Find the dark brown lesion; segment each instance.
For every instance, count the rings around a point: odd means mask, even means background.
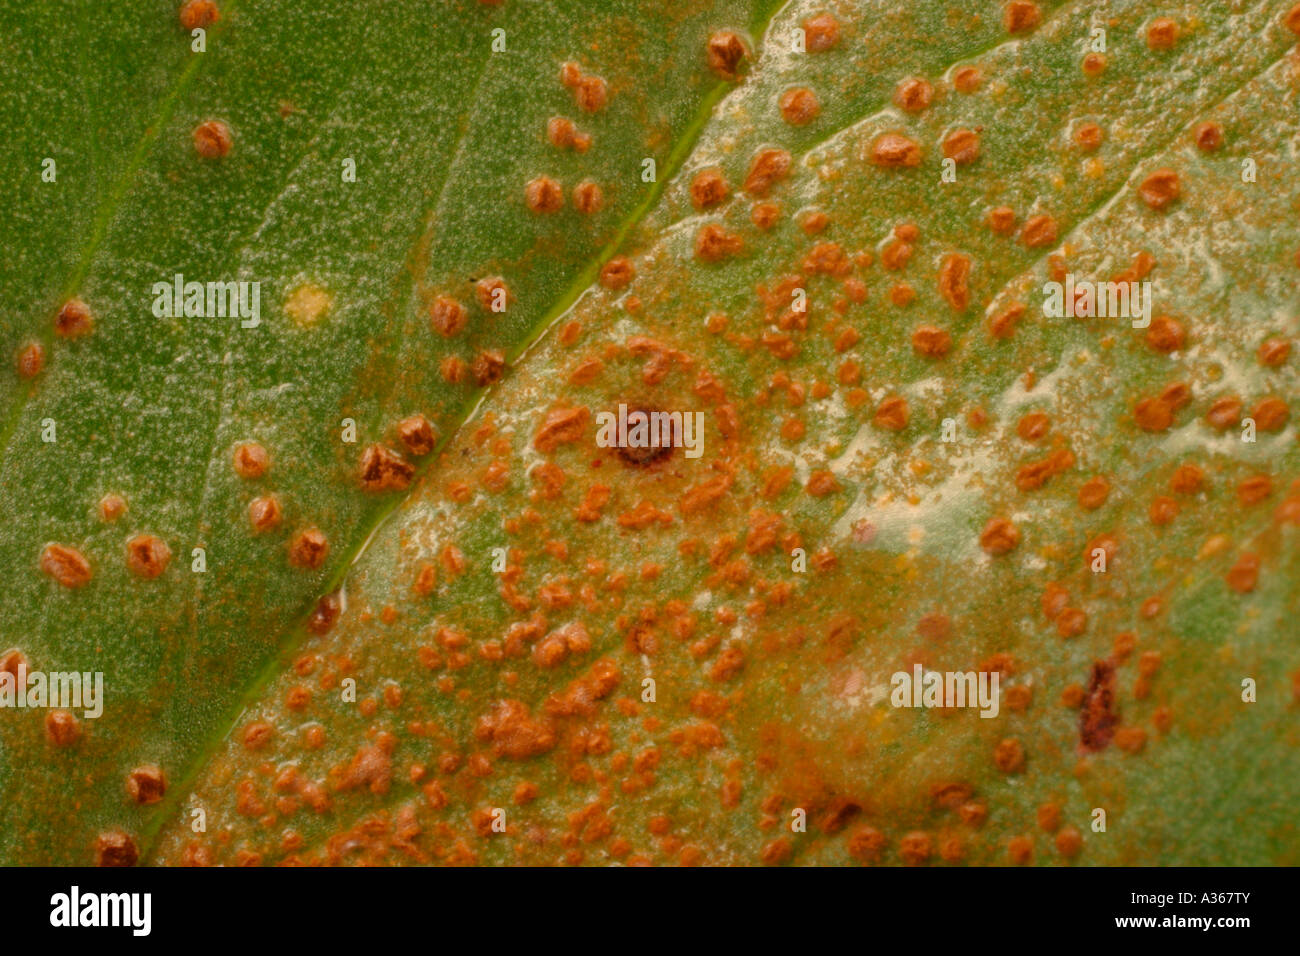
[[[1119,716],[1116,705],[1115,678],[1114,665],[1108,661],[1098,661],[1093,664],[1080,715],[1080,745],[1085,751],[1096,752],[1102,750],[1111,742],[1119,722]]]
[[[818,818],[818,826],[825,833],[829,835],[840,832],[862,813],[864,808],[860,802],[844,796],[835,796]]]
[[[321,597],[308,619],[308,627],[314,634],[323,635],[330,630],[342,611],[342,601],[340,592],[334,591]]]
[[[414,473],[414,466],[405,460],[397,452],[377,443],[369,446],[363,451],[359,469],[359,475],[362,486],[369,491],[404,490],[409,486]]]
[[[670,445],[665,446],[629,447],[616,447],[615,452],[625,465],[632,467],[647,468],[660,464],[672,457],[676,446]],[[657,408],[637,406],[628,410],[629,431],[632,424],[632,416],[642,414],[646,416],[647,431],[652,427],[654,413],[663,411]]]

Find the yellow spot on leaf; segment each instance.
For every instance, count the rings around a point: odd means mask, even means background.
[[[333,298],[329,293],[319,287],[309,284],[304,284],[291,293],[284,306],[285,313],[300,327],[307,328],[315,325],[332,308]]]

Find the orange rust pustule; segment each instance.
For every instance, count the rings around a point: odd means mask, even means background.
[[[330,630],[342,611],[342,602],[340,592],[334,591],[321,597],[309,617],[307,624],[309,630],[318,635],[323,635]]]
[[[289,561],[292,566],[317,570],[324,562],[329,552],[329,544],[324,534],[317,527],[309,527],[299,532],[291,542],[289,549]]]
[[[171,558],[170,549],[161,538],[148,534],[138,534],[129,539],[126,544],[127,557],[126,562],[130,572],[143,579],[155,579],[164,572]]]
[[[232,148],[233,140],[229,127],[224,122],[217,120],[209,120],[196,127],[192,133],[194,147],[199,156],[205,159],[218,159],[227,156]]]
[[[618,456],[625,464],[636,467],[650,467],[670,457],[673,451],[672,446],[653,448],[654,447],[643,448],[620,447],[616,450]]]
[[[376,443],[369,446],[363,452],[359,468],[359,476],[362,486],[369,491],[403,490],[409,486],[414,473],[414,467],[396,452],[380,444]]]
[[[30,342],[17,353],[15,360],[15,369],[20,378],[31,379],[37,376],[43,370],[45,362],[45,352],[43,346],[38,342]]]
[[[137,805],[147,805],[159,802],[166,793],[166,779],[162,770],[156,764],[137,768],[128,775],[126,785],[127,793]]]
[[[88,334],[93,331],[94,323],[93,315],[87,304],[79,298],[72,298],[63,304],[56,317],[55,324],[55,330],[57,335],[65,339],[76,339]]]
[[[186,31],[192,31],[199,28],[206,28],[219,21],[219,11],[216,4],[210,0],[189,0],[182,7],[179,14],[181,24]]]
[[[89,562],[81,552],[74,548],[57,544],[48,544],[42,552],[39,563],[43,572],[65,587],[75,589],[89,583],[93,577],[93,571]]]
[[[729,31],[719,31],[709,38],[707,46],[707,58],[710,69],[724,79],[733,80],[737,78],[738,68],[747,54],[746,46],[739,36]]]
[[[1112,740],[1119,721],[1115,698],[1115,677],[1114,666],[1108,661],[1098,661],[1092,665],[1088,686],[1080,712],[1080,746],[1084,751],[1095,752],[1103,750]]]
[[[134,840],[122,831],[111,831],[100,834],[96,842],[96,864],[101,867],[130,867],[135,865],[138,860],[138,850]]]
[[[432,451],[436,443],[436,436],[432,425],[425,416],[417,413],[402,420],[398,426],[398,436],[409,453],[417,457],[425,455]]]

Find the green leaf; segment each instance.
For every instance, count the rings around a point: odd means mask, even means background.
[[[110,38],[90,24],[74,44],[103,44],[105,63],[176,45],[174,67],[146,98],[134,79],[110,101],[135,120],[106,172],[53,228],[36,175],[18,207],[18,248],[38,251],[25,275],[4,276],[5,333],[18,346],[76,293],[96,311],[92,336],[49,343],[49,368],[30,384],[15,381],[4,475],[17,514],[0,538],[14,582],[0,618],[33,667],[106,671],[107,709],[72,747],[52,747],[32,710],[4,721],[3,797],[29,826],[0,838],[11,861],[86,862],[102,832],[129,833],[147,862],[512,863],[1295,863],[1288,783],[1300,769],[1294,740],[1300,455],[1286,406],[1297,392],[1297,333],[1293,15],[1275,3],[1153,11],[1141,2],[1040,4],[1021,30],[1013,12],[1033,5],[861,2],[695,13],[614,7],[465,9],[462,22],[331,11],[328,23],[236,7],[197,68],[173,22]],[[170,273],[264,279],[264,326],[149,316],[147,289]],[[597,444],[595,415],[620,406],[704,413],[703,455],[640,456]],[[358,452],[419,410],[446,440],[406,494],[371,495],[356,485]],[[1154,325],[1044,314],[1045,282],[1113,280],[1133,268],[1151,285]],[[892,677],[924,669],[1000,673],[999,714],[890,706]],[[67,82],[7,56],[26,91],[23,157],[97,109],[65,104]],[[428,330],[427,304],[499,274],[517,297],[502,321],[474,312],[467,334],[445,342]],[[598,216],[528,214],[522,184],[547,170],[560,182],[600,181],[610,205]],[[511,368],[484,398],[437,375],[443,356],[501,348]],[[720,27],[746,34],[754,56],[732,90],[706,69],[705,39]],[[594,117],[576,114],[556,74],[569,59],[609,80],[610,103]],[[47,541],[78,547],[96,572],[85,588],[62,589],[38,568]],[[163,577],[135,581],[124,566],[125,537],[158,533],[175,555]],[[288,533],[310,521],[331,539],[330,564],[311,574],[286,564]],[[544,141],[546,118],[566,110],[594,133],[586,155],[559,154]],[[235,146],[219,163],[195,159],[188,130],[212,116],[229,122]],[[247,533],[247,500],[270,489],[285,500],[285,523],[273,540]],[[334,307],[309,329],[285,318],[283,302],[303,282],[326,290]],[[123,779],[150,764],[170,781],[160,803],[132,807]],[[232,447],[253,438],[271,451],[268,476],[248,482],[230,468]],[[872,161],[882,136],[906,136],[920,159],[894,169]],[[629,256],[636,278],[614,290],[591,280],[615,251]],[[725,200],[697,210],[691,185],[708,169],[730,184]],[[789,154],[788,175],[763,183],[750,164],[772,149]],[[916,113],[895,102],[896,85],[915,76],[933,88]],[[101,525],[94,504],[108,490],[128,499],[125,516]],[[1083,69],[1095,27],[1105,27],[1104,70]],[[305,620],[317,597],[338,588],[340,614]],[[519,52],[486,53],[495,16]],[[357,184],[338,182],[340,158],[363,153]],[[640,157],[659,156],[659,184],[640,184]],[[209,571],[188,572],[190,542],[207,547]],[[339,443],[342,417],[357,421],[358,445]],[[1168,176],[1176,176],[1178,197],[1152,209]],[[999,206],[1015,213],[1009,233],[989,224]],[[59,420],[59,442],[40,443],[45,417]],[[978,156],[963,155],[959,129],[978,135]],[[962,160],[944,181],[944,145]]]

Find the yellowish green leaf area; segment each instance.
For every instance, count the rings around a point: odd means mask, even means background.
[[[0,335],[17,356],[5,376],[2,473],[10,515],[0,533],[4,669],[104,671],[104,716],[90,720],[33,709],[0,712],[5,862],[203,864],[1293,864],[1300,861],[1293,792],[1300,773],[1300,459],[1295,421],[1300,260],[1297,178],[1300,9],[1284,3],[909,2],[445,4],[305,6],[225,2],[200,55],[168,3],[150,10],[4,14],[4,169],[19,182],[0,288]],[[262,281],[262,320],[153,316],[150,288],[172,277]],[[619,408],[703,413],[703,454],[602,447],[596,417]],[[893,706],[895,673],[996,672],[999,710]],[[1148,282],[1151,321],[1045,312],[1046,283]],[[438,448],[413,441],[412,415],[428,419]],[[87,331],[63,305],[75,296],[94,317]],[[58,161],[58,183],[39,182],[44,156]]]

